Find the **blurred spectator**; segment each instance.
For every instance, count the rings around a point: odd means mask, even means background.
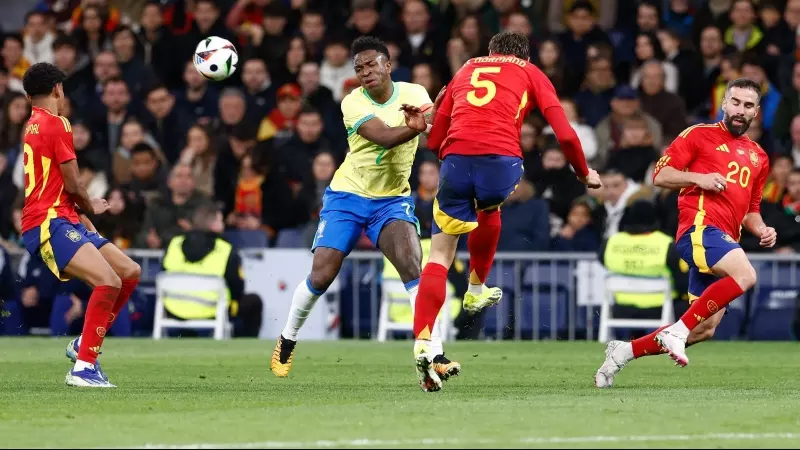
[[[596,10],[590,1],[583,0],[577,0],[572,3],[567,18],[567,30],[559,35],[562,44],[563,54],[568,65],[580,73],[587,67],[587,47],[591,44],[600,42],[605,43],[610,43],[608,36],[599,27],[595,18]],[[590,64],[589,70],[593,70]]]
[[[654,118],[641,110],[641,104],[637,92],[628,85],[618,85],[614,91],[614,95],[611,104],[611,113],[598,123],[595,129],[598,145],[597,154],[588,160],[590,167],[601,170],[605,168],[612,151],[620,147],[623,134],[623,127],[626,120],[636,115],[643,117],[646,123],[655,148],[661,148],[663,141],[661,124]]]
[[[606,219],[605,224],[604,235],[606,238],[619,232],[619,225],[623,215],[625,208],[628,204],[630,198],[639,191],[640,185],[629,179],[618,170],[608,169],[601,174]]]
[[[175,93],[176,105],[181,109],[188,112],[192,120],[202,123],[205,125],[210,124],[213,118],[218,116],[219,94],[215,87],[209,85],[208,80],[201,75],[195,68],[193,62],[190,61],[185,64],[183,78],[185,84],[185,88]]]
[[[123,185],[131,182],[131,178],[132,154],[132,150],[138,143],[145,143],[153,149],[157,149],[158,143],[148,134],[146,134],[142,125],[136,118],[130,118],[121,126],[120,133],[119,145],[113,152],[111,158],[111,175],[116,185]],[[165,158],[156,150],[159,159],[166,163]]]
[[[418,174],[419,183],[416,191],[412,193],[412,199],[414,203],[414,212],[419,222],[422,240],[431,238],[431,231],[434,219],[434,201],[438,191],[439,179],[439,164],[434,160],[425,160],[419,165]]]
[[[148,204],[143,225],[138,235],[137,242],[137,247],[154,249],[163,248],[174,236],[191,229],[190,221],[195,209],[204,202],[208,201],[206,196],[196,190],[191,166],[179,163],[174,166],[169,176],[168,185],[169,191],[157,196]]]
[[[354,0],[352,3],[352,10],[348,24],[348,40],[352,41],[361,36],[374,36],[387,39],[386,32],[380,25],[380,16],[375,5],[375,0]]]
[[[170,29],[165,26],[160,4],[156,3],[147,3],[142,10],[139,30],[137,34],[138,43],[142,48],[143,62],[154,70],[157,76],[171,89],[176,89],[180,87],[181,75],[181,59],[174,57],[180,50],[180,45]]]
[[[95,90],[94,91],[95,81],[92,69],[88,58],[78,53],[77,45],[71,37],[65,36],[56,38],[53,44],[53,49],[54,63],[67,77],[63,83],[64,92],[79,110],[87,107],[90,101],[94,98]]]
[[[402,52],[398,44],[392,41],[388,41],[386,44],[389,51],[390,61],[392,65],[392,70],[391,77],[394,82],[411,82],[412,75],[410,67],[404,65],[400,59]],[[346,92],[348,84],[348,80],[346,80],[343,90],[343,99],[349,91]],[[355,73],[353,72],[352,76],[354,77],[349,79],[357,81],[355,77]],[[361,85],[357,83],[355,87],[359,87]]]
[[[319,11],[307,10],[302,13],[299,26],[299,31],[306,43],[307,59],[310,61],[321,62],[323,56],[324,44],[323,40],[326,29],[326,24],[323,16]]]
[[[619,147],[612,152],[605,168],[619,171],[626,177],[638,183],[649,182],[646,175],[651,165],[660,157],[653,145],[653,139],[648,129],[647,120],[641,115],[635,114],[624,121]]]
[[[752,0],[734,0],[731,2],[730,17],[732,24],[725,32],[724,40],[726,44],[734,46],[740,52],[751,50],[761,53],[766,49],[763,40],[764,36],[762,31],[756,24],[758,17]]]
[[[187,144],[180,154],[179,164],[191,167],[196,190],[201,193],[208,196],[213,196],[214,192],[214,177],[217,154],[215,146],[210,133],[210,129],[202,125],[196,124],[189,129],[187,136]]]
[[[552,32],[564,32],[568,13],[571,7],[576,2],[573,0],[549,0],[547,8],[548,13],[547,18],[547,23],[548,29]],[[601,28],[608,29],[613,27],[617,16],[617,0],[592,0],[592,4],[595,9],[594,16]]]
[[[678,38],[689,38],[691,35],[694,19],[693,15],[695,11],[689,0],[669,0],[665,9],[664,18],[664,24],[667,29],[674,30]]]
[[[187,113],[175,107],[175,98],[164,85],[158,85],[149,90],[146,95],[145,106],[150,115],[144,122],[146,130],[155,138],[169,163],[173,164],[178,160],[181,150],[185,145],[185,135],[191,124]]]
[[[119,147],[122,125],[128,118],[132,116],[131,105],[131,95],[127,84],[120,78],[110,78],[104,84],[102,96],[102,102],[105,107],[104,114],[90,118],[90,122],[94,140],[98,146],[103,148],[106,154],[110,155]]]
[[[109,153],[105,148],[97,146],[92,139],[92,135],[86,123],[82,121],[75,121],[71,123],[73,131],[73,141],[79,167],[81,180],[86,188],[91,198],[100,198],[104,197],[109,186],[107,174],[110,168]]]
[[[512,194],[508,198],[501,209],[503,225],[497,247],[497,251],[546,251],[549,247],[549,229],[547,201],[535,198],[535,187],[528,181],[523,179]]]
[[[53,46],[55,38],[55,34],[48,29],[46,16],[43,12],[34,10],[30,12],[26,15],[24,31],[25,32],[23,57],[32,64],[43,62],[54,63]]]
[[[539,45],[537,65],[548,78],[551,82],[559,95],[568,97],[574,94],[577,90],[581,81],[572,67],[568,66],[565,61],[561,49],[560,42],[553,38],[546,38]]]
[[[251,27],[260,25],[264,17],[263,12],[264,7],[273,2],[269,0],[238,0],[231,8],[226,16],[225,23],[226,27],[231,30],[236,30],[241,34],[245,34],[247,29]]]
[[[777,3],[769,0],[759,2],[758,14],[764,35],[763,41],[763,45],[766,50],[765,59],[765,65],[768,69],[768,72],[775,73],[782,54],[788,54],[793,52],[794,46],[796,24],[793,29],[783,20],[781,9]]]
[[[711,105],[709,111],[709,119],[714,120],[722,107],[722,103],[727,87],[727,83],[741,77],[742,59],[740,53],[731,53],[723,56],[720,63],[720,75],[713,84],[711,94]]]
[[[180,55],[191,55],[193,54],[198,42],[209,36],[217,36],[235,43],[235,36],[226,28],[223,20],[220,16],[220,12],[219,8],[214,0],[194,0],[192,13],[194,19],[190,31],[184,35],[182,39],[183,43],[180,50]]]
[[[134,192],[124,188],[118,187],[110,189],[105,197],[108,202],[109,208],[106,213],[92,217],[92,221],[99,233],[121,249],[126,249],[131,247],[137,234],[141,228],[144,214],[144,204],[142,199]]]
[[[327,140],[322,136],[323,128],[323,122],[319,111],[311,107],[307,107],[298,114],[296,132],[287,142],[276,149],[273,163],[284,175],[289,183],[308,183],[312,176],[311,171],[312,161],[318,152],[333,152]]]
[[[707,92],[702,90],[702,83],[697,82],[698,73],[702,73],[703,69],[701,58],[690,50],[683,48],[681,44],[681,39],[677,32],[672,29],[666,28],[658,31],[657,36],[664,54],[664,61],[673,65],[677,69],[678,83],[678,92],[687,104],[687,108],[690,112],[706,100]],[[677,0],[680,2],[686,2],[686,0]]]
[[[325,190],[329,186],[337,167],[337,162],[335,157],[331,152],[323,151],[316,154],[312,166],[312,174],[315,185],[314,188],[314,201],[312,205],[312,211],[317,218],[321,209]],[[312,224],[315,230],[316,224]],[[437,177],[438,179],[438,170]]]
[[[757,115],[752,121],[745,134],[752,140],[760,145],[771,158],[776,152],[777,145],[771,133],[762,129],[761,116]]]
[[[14,224],[13,215],[15,199],[17,197],[18,189],[14,184],[12,178],[12,174],[14,161],[10,161],[7,154],[0,152],[0,240],[7,240],[14,241],[21,237],[19,231],[15,229]]]
[[[577,134],[579,138],[586,159],[590,160],[596,157],[598,148],[597,138],[593,128],[585,124],[581,123],[581,117],[576,105],[571,99],[561,98],[560,103],[570,124]],[[543,135],[554,135],[553,129],[549,125],[542,130]]]
[[[489,36],[482,23],[479,16],[471,14],[463,17],[457,25],[453,32],[453,37],[448,41],[447,48],[447,55],[450,73],[455,74],[468,59],[487,54],[488,48]]]
[[[23,94],[15,92],[9,95],[4,105],[2,117],[0,117],[0,153],[6,153],[12,162],[16,161],[16,155],[20,152],[21,139],[25,124],[30,115],[30,107],[28,102]]]
[[[282,86],[288,83],[296,83],[298,74],[301,66],[307,59],[307,52],[305,42],[301,36],[295,36],[289,42],[287,51],[281,61],[270,68],[273,82],[278,86]]]
[[[138,98],[151,87],[157,83],[157,77],[151,66],[146,65],[141,59],[141,55],[136,55],[142,51],[136,48],[138,42],[133,30],[129,27],[125,26],[121,26],[112,33],[112,47],[124,79],[135,98]]]
[[[691,105],[693,115],[700,117],[709,117],[714,104],[709,104],[708,98],[715,87],[720,76],[723,51],[725,46],[722,37],[722,32],[718,27],[711,25],[702,29],[700,34],[699,51],[703,66],[703,76],[698,89],[699,91],[697,99],[689,99],[688,104]]]
[[[794,162],[791,156],[786,154],[777,154],[772,160],[770,164],[770,174],[763,190],[762,202],[771,203],[778,203],[783,197],[786,190],[789,175],[794,167]]]
[[[272,110],[269,114],[262,119],[259,125],[258,136],[259,141],[274,139],[278,142],[288,140],[294,133],[297,117],[302,107],[301,94],[301,90],[298,84],[284,84],[277,92],[277,107]]]
[[[794,162],[794,167],[800,167],[800,115],[793,117],[791,124],[791,141],[788,147],[790,153]]]
[[[78,49],[83,53],[89,56],[90,59],[94,59],[101,51],[111,50],[111,43],[108,34],[115,28],[105,29],[103,23],[108,19],[103,14],[101,9],[95,6],[88,6],[78,12],[79,16],[78,26],[73,33],[78,45]],[[76,12],[80,10],[76,9]]]
[[[264,177],[259,167],[256,166],[252,153],[248,153],[242,157],[239,172],[238,182],[236,188],[234,209],[228,216],[226,220],[227,224],[237,229],[259,229],[261,225],[262,209],[263,200],[262,197],[261,185],[264,181]]]
[[[93,72],[95,84],[94,91],[87,100],[86,107],[89,110],[102,110],[102,95],[105,84],[109,79],[121,77],[121,72],[115,56],[111,51],[101,51],[93,58]]]
[[[592,252],[597,251],[599,244],[599,240],[596,230],[593,228],[591,207],[584,201],[575,200],[572,205],[566,221],[557,235],[553,240],[552,249],[556,251],[585,252]]]
[[[143,141],[135,145],[131,150],[131,159],[130,166],[131,180],[128,185],[128,189],[142,196],[146,204],[150,205],[156,197],[160,196],[166,187],[166,176],[167,170],[164,164],[159,159],[158,155],[154,149]]]
[[[522,123],[520,134],[520,142],[523,158],[523,162],[525,170],[525,177],[535,183],[537,174],[541,172],[541,156],[539,147],[539,143],[541,132],[541,126],[532,119],[528,119]]]
[[[316,108],[319,112],[325,125],[325,130],[328,130],[327,136],[332,140],[337,140],[336,145],[345,145],[346,133],[342,129],[341,125],[343,122],[340,106],[335,102],[331,90],[320,84],[320,66],[315,62],[305,62],[301,66],[298,76],[298,84],[301,88],[302,98],[305,104]]]
[[[401,20],[403,25],[403,39],[398,43],[401,51],[400,58],[400,63],[408,68],[420,63],[428,63],[440,73],[448,73],[446,53],[444,46],[446,37],[436,35],[442,30],[431,26],[431,18],[428,4],[421,0],[406,0],[402,6]]]
[[[800,59],[800,51],[796,50],[800,48],[800,33],[793,32],[794,37],[788,44],[790,51],[785,52],[780,59],[777,70],[777,80],[778,86],[781,92],[785,96],[794,90],[793,85],[793,70],[795,65]],[[787,14],[793,3],[797,5],[798,15],[800,15],[800,0],[791,0],[787,7]],[[800,24],[792,30],[800,28]]]
[[[644,64],[642,68],[642,81],[640,98],[642,110],[658,120],[662,127],[664,141],[670,142],[687,127],[686,119],[687,115],[685,104],[682,98],[675,94],[667,91],[664,87],[665,76],[662,63],[652,61]]]
[[[24,92],[22,85],[22,78],[26,70],[31,64],[23,55],[23,43],[22,38],[18,35],[10,34],[5,36],[0,54],[2,58],[3,66],[8,72],[9,76],[9,89],[19,92]]]
[[[778,241],[776,245],[777,253],[800,253],[800,210],[800,169],[794,168],[788,176],[786,192],[778,203],[771,206],[761,207],[766,221],[778,231]]]
[[[637,62],[637,66],[631,76],[630,83],[632,87],[638,88],[641,82],[643,66],[648,62],[660,64],[664,75],[664,88],[666,91],[674,94],[678,92],[679,84],[679,75],[677,67],[672,63],[665,60],[665,56],[660,43],[655,33],[651,32],[637,34],[635,45],[635,53]]]
[[[282,2],[276,1],[271,1],[262,9],[262,20],[260,25],[258,24],[244,27],[244,31],[249,38],[251,48],[249,51],[255,56],[263,60],[271,67],[275,67],[282,59],[288,49],[291,37],[286,31],[288,20],[289,12]]]
[[[418,84],[424,87],[431,99],[435,99],[437,95],[443,86],[438,76],[431,65],[426,63],[421,63],[412,67],[412,83]]]
[[[256,58],[251,58],[246,60],[242,64],[242,81],[245,89],[245,93],[247,101],[247,110],[246,114],[249,120],[259,121],[276,107],[276,88],[270,78],[267,70],[267,66],[263,60]]]
[[[698,9],[694,17],[695,41],[703,29],[709,26],[714,26],[722,30],[727,30],[731,24],[730,13],[733,4],[733,0],[709,0],[702,3]]]
[[[579,110],[584,112],[584,119],[589,126],[595,127],[610,111],[610,105],[613,94],[616,81],[612,70],[613,64],[609,58],[602,56],[598,56],[588,61],[587,65],[586,76],[581,89],[575,96],[574,100]]]
[[[794,125],[794,121],[800,113],[800,60],[793,65],[791,89],[785,92],[776,112],[773,128],[775,138],[783,145],[789,144],[790,140],[794,142],[795,146],[787,146],[791,148],[799,148],[796,144],[800,143],[800,139],[796,139],[793,131]]]
[[[237,186],[238,180],[230,175],[241,171],[243,158],[255,148],[257,130],[254,124],[244,121],[235,126],[223,141],[217,141],[220,150],[215,167],[214,178],[214,189],[215,199],[222,203],[222,212],[227,217],[234,210]],[[259,161],[253,161],[253,155],[251,155],[250,165],[254,171],[260,170]]]
[[[336,102],[341,102],[343,98],[342,91],[344,82],[355,74],[349,59],[349,49],[346,43],[342,40],[330,40],[326,46],[324,52],[324,59],[320,67],[320,84],[331,91]]]
[[[572,203],[574,199],[585,193],[585,187],[576,177],[571,168],[567,163],[566,158],[561,151],[557,141],[554,136],[550,136],[546,139],[542,152],[542,171],[534,179],[535,191],[540,198],[547,200],[549,206],[548,210],[562,220],[566,219]]]
[[[638,32],[656,32],[661,25],[661,21],[659,7],[655,2],[647,1],[641,1],[636,9],[636,21]]]

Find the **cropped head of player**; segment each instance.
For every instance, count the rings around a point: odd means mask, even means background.
[[[528,38],[518,33],[508,31],[504,31],[497,34],[491,39],[488,47],[490,56],[500,55],[513,56],[523,60],[530,61],[530,46]]]
[[[759,112],[759,104],[761,95],[760,90],[760,85],[754,81],[744,78],[738,78],[728,83],[721,107],[723,112],[723,120],[730,133],[736,137],[743,135],[748,129],[750,125]]]
[[[53,64],[42,62],[33,65],[26,71],[23,77],[23,87],[29,100],[37,106],[47,109],[52,113],[61,115],[65,108],[65,97],[63,89],[63,82],[66,78],[65,74]]]
[[[391,70],[392,68],[389,51],[387,45],[375,37],[367,36],[356,38],[351,47],[351,53],[353,56],[354,69],[357,77],[362,87],[369,93],[372,98],[379,98],[391,88]]]

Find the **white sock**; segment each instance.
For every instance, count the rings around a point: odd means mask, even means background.
[[[78,346],[80,346],[82,339],[82,335],[80,335],[77,342],[78,344]]]
[[[297,287],[293,295],[292,302],[285,327],[281,334],[286,339],[296,341],[298,332],[306,320],[312,309],[315,303],[322,293],[316,294],[310,290],[307,279],[301,282]]]
[[[431,335],[429,343],[429,347],[432,357],[437,355],[444,354],[443,345],[441,337],[441,331],[439,318],[437,316]],[[418,284],[416,284],[407,290],[411,304],[412,314],[415,309],[415,305],[419,287]],[[444,303],[443,308],[448,306],[447,302]]]
[[[485,284],[469,284],[468,288],[468,292],[474,294],[474,295],[478,295],[482,294],[485,288]]]
[[[690,331],[686,325],[684,324],[682,320],[678,320],[675,324],[668,328],[669,331],[685,340],[689,336]]]
[[[88,368],[89,369],[94,369],[94,364],[80,360],[77,360],[74,366],[74,371],[80,371]]]

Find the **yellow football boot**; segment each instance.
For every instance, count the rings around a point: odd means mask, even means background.
[[[291,368],[296,341],[286,339],[282,336],[280,336],[277,342],[271,358],[271,369],[275,376],[280,377],[288,377]]]
[[[497,287],[489,288],[484,286],[481,294],[475,294],[468,291],[465,295],[463,302],[463,307],[466,312],[472,315],[488,307],[496,305],[500,302],[503,294],[502,289]]]

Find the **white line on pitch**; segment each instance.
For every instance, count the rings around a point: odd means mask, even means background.
[[[202,443],[178,445],[150,444],[136,448],[145,449],[167,449],[178,450],[227,448],[232,449],[277,448],[319,448],[352,447],[397,446],[430,445],[509,444],[513,443],[526,444],[572,444],[614,442],[653,442],[703,440],[752,440],[773,439],[800,440],[800,433],[719,433],[675,435],[605,436],[559,437],[528,437],[513,439],[469,439],[447,438],[407,439],[357,439],[302,441],[272,441],[233,443]]]

